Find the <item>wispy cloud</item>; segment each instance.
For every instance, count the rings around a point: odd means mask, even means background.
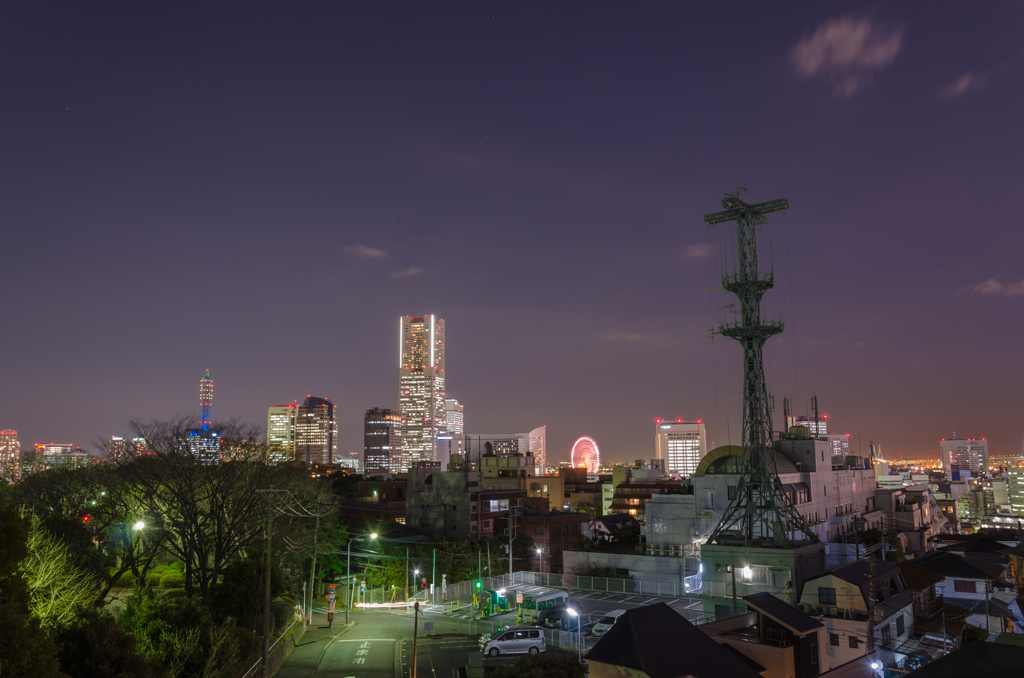
[[[388,253],[381,249],[366,246],[359,244],[347,246],[342,249],[347,252],[362,260],[372,261],[377,260],[385,260],[391,258]]]
[[[702,243],[700,244],[691,244],[686,246],[682,253],[683,257],[687,259],[706,259],[710,256],[712,249],[711,245],[706,243]]]
[[[1008,285],[1004,285],[999,281],[993,278],[989,278],[983,282],[975,285],[970,285],[961,289],[959,295],[970,294],[994,295],[1015,296],[1024,295],[1024,280]]]
[[[950,99],[959,97],[971,90],[978,89],[984,86],[987,79],[986,75],[967,72],[946,86],[941,93],[941,98]]]
[[[824,22],[810,35],[804,37],[792,49],[789,56],[797,74],[807,78],[823,77],[831,83],[837,96],[849,97],[870,84],[876,71],[892,63],[901,49],[904,35],[901,30],[876,24],[869,19],[843,16]]]
[[[400,271],[393,271],[391,275],[395,278],[404,278],[413,277],[423,273],[423,269],[415,266],[410,267]]]

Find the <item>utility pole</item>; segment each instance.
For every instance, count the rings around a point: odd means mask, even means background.
[[[409,547],[407,547],[407,552],[405,572],[405,596],[406,602],[408,602],[409,596],[409,569],[410,565],[409,552]]]
[[[874,640],[875,620],[875,600],[876,598],[875,559],[872,555],[869,559],[870,572],[869,587],[868,614],[867,637],[867,654],[870,655],[874,652],[875,638]]]
[[[308,623],[312,625],[312,612],[314,592],[315,571],[316,567],[318,528],[319,530],[320,514],[317,518],[314,540],[314,550],[311,568],[309,606]]]
[[[989,636],[991,635],[990,624],[990,602],[991,580],[985,580],[986,598],[986,630]]]
[[[436,591],[435,587],[436,577],[436,547],[433,551],[433,563],[432,568],[431,591],[431,600],[432,604],[436,604]]]
[[[413,659],[413,674],[412,678],[417,678],[417,660],[418,638],[418,615],[420,604],[418,601],[414,605],[414,636]]]
[[[488,569],[489,577],[493,576],[493,571],[491,568],[491,563],[490,544],[488,540],[487,545],[488,565]]]
[[[509,586],[511,587],[513,567],[513,554],[512,550],[514,534],[514,519],[515,515],[514,508],[510,503],[509,520],[509,543],[508,547],[509,557]]]
[[[269,662],[270,611],[271,583],[272,555],[272,512],[268,505],[267,534],[267,545],[266,550],[267,554],[266,569],[264,620],[263,648],[262,659],[262,676],[268,676]]]
[[[731,574],[732,582],[732,589],[733,611],[734,617],[739,615],[738,614],[737,591],[736,590],[735,565],[730,565],[729,570]]]

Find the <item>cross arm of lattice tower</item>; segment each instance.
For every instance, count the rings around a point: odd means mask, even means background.
[[[737,194],[727,194],[721,201],[723,211],[707,214],[703,218],[704,222],[711,226],[730,221],[736,221],[744,217],[752,217],[755,225],[762,225],[768,222],[764,215],[773,212],[789,209],[789,198],[782,198],[754,204],[749,204],[740,199]]]

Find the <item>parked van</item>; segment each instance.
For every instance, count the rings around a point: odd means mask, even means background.
[[[511,627],[501,632],[496,633],[494,638],[483,636],[481,640],[482,652],[488,656],[495,657],[501,654],[520,654],[527,653],[534,655],[546,651],[546,647],[543,630],[535,627],[521,627]]]
[[[543,624],[546,616],[546,612],[559,605],[564,604],[569,602],[569,596],[567,592],[559,590],[545,592],[540,594],[529,594],[524,597],[523,608],[534,610],[533,624]]]
[[[608,613],[599,620],[593,627],[592,631],[594,635],[602,635],[610,629],[625,612],[625,610],[619,609]]]

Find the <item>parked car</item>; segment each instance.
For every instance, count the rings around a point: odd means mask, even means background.
[[[495,657],[501,654],[522,654],[527,653],[534,655],[546,651],[543,629],[536,627],[517,626],[508,628],[502,632],[496,632],[493,637],[486,635],[481,637],[480,642],[482,652],[488,656]]]
[[[625,612],[625,610],[619,609],[608,613],[595,623],[592,629],[592,633],[595,635],[602,635],[610,629]]]

